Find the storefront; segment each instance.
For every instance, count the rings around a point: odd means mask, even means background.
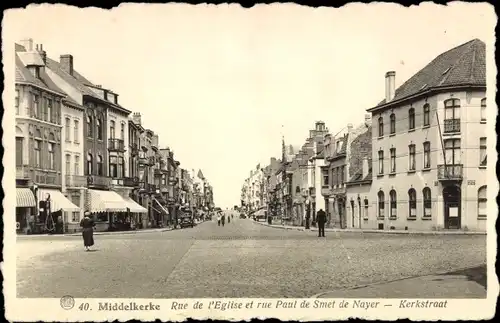
[[[34,217],[36,210],[36,200],[34,195],[32,191],[28,188],[16,188],[16,232],[28,234],[33,232]]]
[[[141,226],[142,224],[141,214],[147,214],[148,210],[140,205],[134,201],[129,197],[123,197],[122,195],[123,201],[124,199],[125,206],[128,210],[128,222],[130,225],[130,229],[134,230]]]
[[[54,189],[39,188],[37,193],[38,201],[46,202],[45,208],[41,208],[45,212],[40,212],[39,223],[42,224],[42,232],[57,233],[61,234],[64,233],[65,221],[63,216],[63,212],[79,212],[80,208],[74,204],[67,198],[63,194],[60,190]]]
[[[114,223],[120,222],[127,212],[126,204],[124,200],[120,195],[113,191],[97,190],[88,189],[87,192],[87,209],[91,214],[95,222],[97,231],[109,231],[114,229],[113,224]]]

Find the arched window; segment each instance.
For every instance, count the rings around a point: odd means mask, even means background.
[[[423,107],[423,125],[425,126],[429,126],[430,124],[430,106],[429,104],[425,104]]]
[[[487,217],[487,185],[480,187],[478,191],[478,218],[482,218],[483,219]]]
[[[486,98],[483,98],[481,101],[481,109],[480,113],[481,117],[481,122],[486,122],[487,118],[486,117],[486,109],[487,105]]]
[[[94,137],[93,136],[93,128],[92,117],[89,115],[87,115],[87,136],[90,138]]]
[[[369,202],[367,198],[365,198],[364,201],[364,219],[368,219],[368,218]]]
[[[428,187],[425,187],[422,192],[423,196],[423,203],[424,213],[424,217],[431,217],[432,213],[431,191],[432,190]]]
[[[415,189],[411,188],[408,192],[409,200],[408,198],[409,204],[409,216],[412,217],[416,217],[416,193]]]
[[[411,130],[415,129],[415,110],[414,108],[410,108],[408,112],[409,128],[409,130]]]
[[[395,115],[393,112],[390,116],[390,134],[395,134],[396,130],[396,120]]]
[[[97,131],[97,139],[102,140],[103,140],[103,126],[100,118],[98,118],[96,119]]]
[[[300,193],[301,191],[300,186],[296,186],[296,193]]]
[[[379,191],[378,194],[378,217],[380,218],[384,218],[385,214],[384,215],[385,207],[385,200],[384,202],[385,196],[383,191]]]
[[[384,125],[383,118],[382,116],[378,118],[378,136],[380,137],[384,136]]]
[[[93,164],[93,158],[92,154],[89,153],[87,156],[87,175],[92,175],[93,171],[92,172]]]
[[[103,159],[101,155],[98,155],[97,158],[97,175],[102,176],[103,176]]]
[[[390,193],[390,218],[396,218],[397,216],[397,195],[395,190],[391,190]]]

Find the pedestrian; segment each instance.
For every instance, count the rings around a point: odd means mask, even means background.
[[[222,215],[218,214],[217,215],[218,226],[222,225],[221,224],[221,216]]]
[[[225,216],[223,213],[222,216],[221,221],[223,227],[225,223]]]
[[[86,211],[83,219],[81,220],[80,225],[83,229],[82,230],[82,235],[86,251],[87,251],[91,250],[89,248],[94,245],[93,232],[95,224],[93,220],[90,217],[90,212]]]
[[[326,218],[326,213],[321,209],[320,209],[317,214],[316,218],[318,226],[318,231],[319,237],[325,237],[325,224],[327,219]]]

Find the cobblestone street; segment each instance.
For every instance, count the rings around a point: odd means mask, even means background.
[[[119,298],[139,297],[146,298],[236,297],[309,297],[324,292],[415,276],[427,275],[480,265],[486,262],[486,235],[457,236],[449,235],[419,236],[328,232],[326,238],[318,238],[316,232],[277,229],[259,225],[248,219],[236,219],[222,227],[218,227],[216,222],[205,222],[193,228],[162,232],[95,236],[96,243],[94,252],[84,252],[81,236],[29,236],[17,237],[17,297],[60,297],[67,294],[76,297]],[[442,297],[460,297],[465,295],[465,291],[454,289],[442,292]]]

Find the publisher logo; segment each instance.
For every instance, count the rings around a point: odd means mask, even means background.
[[[63,309],[68,310],[72,309],[74,307],[75,303],[74,299],[72,296],[66,295],[67,296],[63,296],[60,300],[60,305]]]

